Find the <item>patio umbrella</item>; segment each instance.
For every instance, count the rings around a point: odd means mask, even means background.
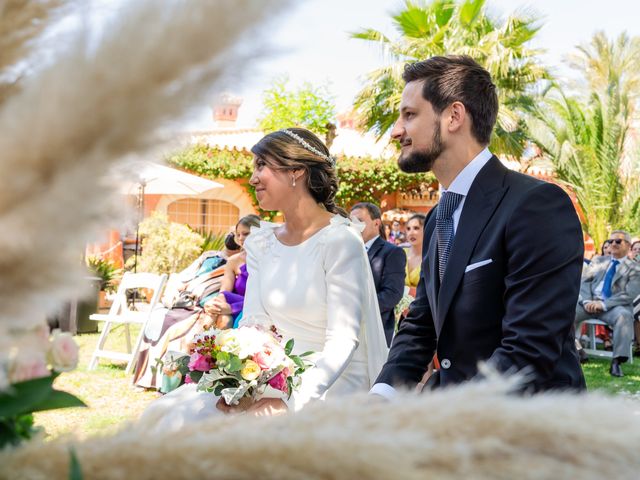
[[[145,194],[176,195],[196,195],[215,188],[223,188],[222,184],[186,172],[162,165],[157,164],[147,163],[141,170],[136,181],[124,183],[120,190],[123,194],[138,195],[141,185]]]
[[[215,188],[223,188],[223,184],[182,171],[162,165],[151,163],[146,163],[138,175],[137,181],[127,182],[121,186],[120,191],[125,194],[132,195],[137,195],[138,203],[138,220],[136,228],[136,234],[134,258],[134,272],[137,272],[137,259],[139,251],[139,224],[142,219],[144,208],[144,195],[148,194],[169,195],[197,195]]]

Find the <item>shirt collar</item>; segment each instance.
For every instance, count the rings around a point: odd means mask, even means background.
[[[479,172],[494,155],[489,150],[487,146],[458,174],[450,185],[448,189],[443,189],[442,192],[448,191],[466,196],[467,195],[472,184]]]
[[[379,235],[376,235],[376,236],[365,243],[365,247],[367,251],[368,251],[373,244],[379,237]]]

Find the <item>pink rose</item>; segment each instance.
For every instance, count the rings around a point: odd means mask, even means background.
[[[266,351],[256,353],[253,357],[253,360],[260,366],[261,370],[268,370],[273,367],[274,361],[274,356],[270,350],[264,350]]]
[[[185,379],[185,384],[190,384],[195,382],[191,379],[191,378],[189,374],[186,374]]]
[[[54,370],[58,372],[66,372],[75,369],[78,363],[78,356],[79,350],[77,345],[73,339],[71,334],[67,332],[63,333],[59,331],[55,331],[48,353],[48,359]]]
[[[277,390],[284,392],[288,392],[287,379],[287,375],[285,375],[285,371],[283,370],[269,380],[268,383],[271,387]]]
[[[9,369],[9,383],[18,383],[37,378],[46,377],[50,375],[44,355],[45,354],[32,352],[32,354],[21,354],[12,359]]]
[[[189,361],[188,367],[191,371],[195,370],[205,372],[209,371],[211,367],[210,362],[208,357],[197,353],[193,353],[190,358],[190,363]]]

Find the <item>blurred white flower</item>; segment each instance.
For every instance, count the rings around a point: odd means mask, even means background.
[[[67,332],[61,332],[57,330],[54,332],[48,354],[48,359],[53,369],[58,372],[62,372],[71,371],[77,367],[79,350],[71,334]]]

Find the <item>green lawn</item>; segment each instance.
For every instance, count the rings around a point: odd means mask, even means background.
[[[640,358],[635,358],[633,365],[627,362],[622,367],[625,376],[620,378],[616,377],[612,377],[609,373],[610,360],[605,358],[600,358],[590,357],[589,362],[582,365],[589,391],[597,390],[612,394],[625,393],[640,397]]]
[[[155,392],[138,389],[131,384],[131,377],[124,374],[124,364],[114,364],[102,359],[96,371],[88,371],[87,367],[98,339],[98,334],[77,335],[76,340],[80,347],[80,365],[75,371],[62,374],[56,381],[56,387],[74,394],[83,400],[90,407],[67,409],[35,414],[36,424],[43,426],[50,437],[55,437],[69,433],[74,433],[80,437],[112,432],[124,422],[137,418],[147,405],[159,395]],[[611,377],[608,372],[609,360],[592,357],[589,362],[583,365],[589,391],[599,390],[611,394],[628,394],[637,398],[640,397],[640,358],[633,364],[627,363],[623,365],[625,376],[621,378]],[[120,328],[109,340],[108,347],[125,351],[124,331]],[[134,339],[137,332],[132,332]]]
[[[136,418],[151,401],[158,397],[158,393],[135,388],[131,383],[131,376],[124,374],[125,364],[115,364],[106,359],[101,359],[99,367],[92,372],[87,369],[92,354],[98,339],[99,334],[85,334],[74,337],[80,348],[80,360],[78,368],[72,372],[62,374],[56,379],[55,387],[73,394],[82,399],[90,408],[72,408],[34,414],[36,424],[44,427],[49,436],[55,437],[69,433],[74,433],[81,437],[112,432],[123,422]],[[107,347],[125,352],[124,329],[120,328],[108,338]],[[132,343],[139,330],[132,331]]]

